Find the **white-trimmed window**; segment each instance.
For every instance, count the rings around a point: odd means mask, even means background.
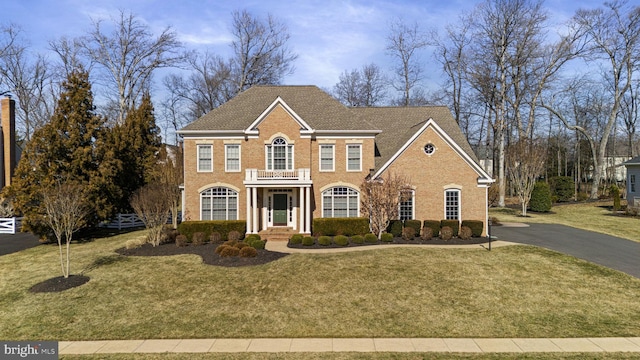
[[[225,144],[225,171],[230,172],[240,172],[240,144]]]
[[[354,189],[347,187],[333,187],[322,192],[322,200],[323,218],[330,218],[357,217],[359,216],[359,193]]]
[[[403,194],[401,194],[401,200],[399,206],[399,216],[400,220],[413,220],[415,212],[414,211],[415,195],[415,191],[411,189],[406,189],[408,190],[403,190]]]
[[[445,219],[450,220],[460,220],[460,190],[456,189],[450,189],[445,191]]]
[[[636,191],[636,178],[635,174],[630,174],[630,192],[635,193]]]
[[[197,170],[199,172],[213,172],[212,151],[212,145],[198,145],[197,148],[197,157],[198,155]]]
[[[320,157],[319,161],[320,165],[320,171],[334,171],[335,148],[333,144],[320,144]]]
[[[204,190],[200,195],[201,209],[201,220],[238,220],[238,194],[235,190],[224,187],[215,187]]]
[[[347,144],[347,171],[361,171],[361,155],[362,149],[360,144]]]
[[[289,145],[285,139],[281,137],[278,137],[273,140],[271,144],[266,146],[267,160],[267,170],[293,170],[293,145]]]

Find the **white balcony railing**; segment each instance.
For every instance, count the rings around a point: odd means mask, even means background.
[[[310,181],[310,169],[279,170],[268,170],[250,169],[246,169],[245,181],[263,181],[272,180],[295,181]]]

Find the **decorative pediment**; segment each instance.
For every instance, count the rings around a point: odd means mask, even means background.
[[[257,136],[259,133],[258,128],[261,123],[266,119],[271,112],[279,106],[287,112],[294,120],[300,127],[300,132],[301,136],[310,136],[315,131],[280,97],[279,97],[272,102],[270,106],[265,109],[253,122],[248,128],[244,130],[245,135],[252,136]]]

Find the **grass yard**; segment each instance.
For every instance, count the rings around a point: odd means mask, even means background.
[[[124,257],[113,252],[129,239],[142,236],[141,231],[72,246],[72,274],[82,272],[92,278],[87,284],[60,293],[34,294],[27,290],[33,285],[60,273],[56,246],[42,246],[0,257],[0,338],[16,340],[60,340],[259,337],[551,337],[640,336],[640,280],[627,275],[547,250],[524,246],[497,248],[492,251],[412,248],[378,249],[353,253],[329,254],[294,254],[265,265],[239,268],[216,267],[203,264],[199,257],[192,255],[165,257]]]
[[[539,213],[527,212],[528,217],[520,217],[520,209],[504,208],[493,208],[489,209],[489,217],[495,217],[502,222],[547,223],[560,224],[582,229],[606,234],[640,242],[640,218],[635,218],[623,216],[617,216],[605,207],[612,207],[612,201],[599,201],[593,202],[553,206],[550,213]]]

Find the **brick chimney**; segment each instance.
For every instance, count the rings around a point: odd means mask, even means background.
[[[15,101],[10,98],[10,96],[6,96],[0,100],[1,112],[0,120],[2,129],[1,133],[2,153],[2,177],[0,180],[0,184],[2,187],[11,185],[13,175],[16,164],[16,158],[15,119]]]

